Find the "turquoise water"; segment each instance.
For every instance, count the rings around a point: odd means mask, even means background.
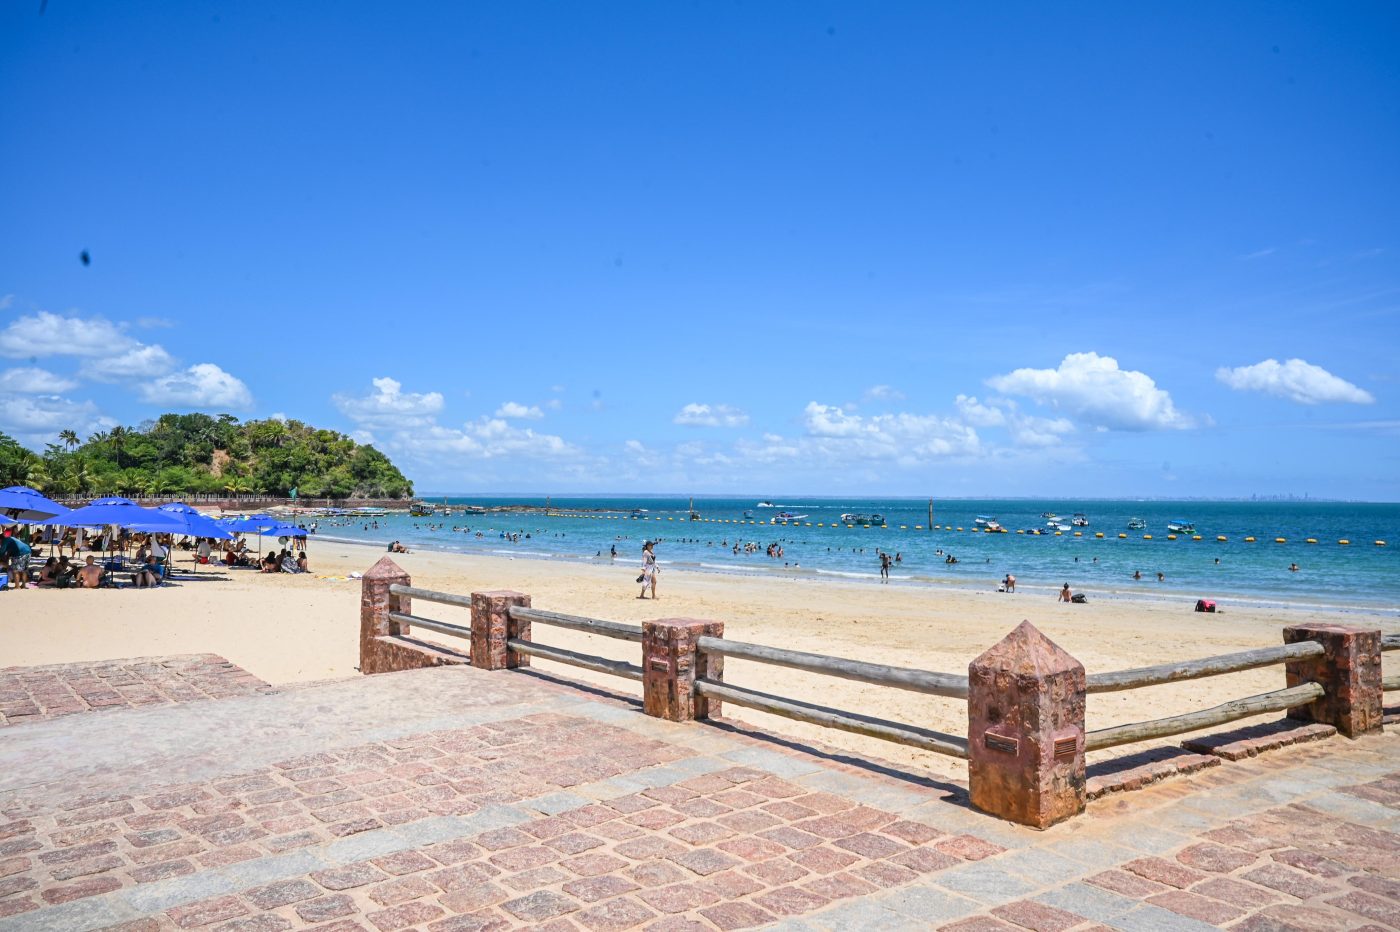
[[[1051,598],[1064,582],[1092,598],[1139,597],[1240,602],[1400,612],[1400,505],[1359,503],[964,500],[935,501],[933,524],[942,528],[929,531],[926,499],[696,498],[695,507],[705,520],[690,522],[687,498],[553,498],[551,515],[522,513],[422,518],[394,515],[369,528],[362,519],[344,527],[321,518],[319,535],[384,544],[397,538],[411,548],[610,563],[609,548],[617,546],[620,581],[631,583],[643,540],[660,540],[657,557],[674,571],[756,573],[878,581],[880,548],[902,556],[891,572],[894,584],[968,587],[993,591],[1007,572],[1017,576],[1018,590]],[[1058,536],[1018,534],[1017,530],[1046,529],[1042,512],[1057,512],[1066,525],[1074,512],[1085,512],[1091,523]],[[543,505],[541,498],[447,498],[450,505]],[[846,512],[883,515],[887,527],[831,527]],[[1167,522],[1179,518],[1192,521],[1201,540],[1167,540]],[[976,515],[994,516],[1009,534],[973,533]],[[779,510],[806,515],[801,526],[767,524]],[[758,544],[756,553],[732,552],[735,542]],[[781,559],[764,555],[771,542],[783,546]],[[1146,530],[1127,529],[1131,517],[1144,518]],[[760,500],[774,502],[775,508],[756,508]],[[643,517],[629,517],[633,509],[646,509]],[[959,563],[945,563],[950,552]]]

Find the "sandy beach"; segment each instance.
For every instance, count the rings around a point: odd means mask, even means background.
[[[1334,621],[1400,631],[1400,621],[1380,616],[1224,606],[1224,615],[1196,614],[1191,605],[1122,601],[1060,604],[1039,594],[982,592],[805,580],[662,572],[657,603],[638,600],[634,560],[610,566],[426,552],[394,556],[418,586],[464,594],[483,589],[514,589],[531,595],[536,608],[631,622],[658,617],[692,617],[723,620],[730,638],[926,670],[964,673],[969,662],[1023,620],[1029,620],[1094,673],[1279,644],[1282,626],[1307,621]],[[216,652],[275,685],[356,677],[360,582],[339,577],[369,569],[384,553],[375,547],[312,539],[310,575],[265,575],[249,570],[215,572],[158,590],[14,590],[1,595],[6,632],[0,647],[0,667],[202,652]],[[737,684],[957,734],[966,730],[965,703],[730,660],[725,678]],[[1091,729],[1202,708],[1284,686],[1281,666],[1178,684],[1089,697],[1088,720]],[[895,745],[725,706],[725,715],[763,728],[955,777],[964,776],[964,764]],[[636,645],[553,628],[536,628],[535,640],[636,662]],[[639,684],[535,660],[540,669],[638,695]],[[416,613],[465,625],[466,611],[422,603]],[[1400,657],[1391,654],[1385,672],[1400,672]],[[1130,753],[1131,745],[1090,757]],[[419,629],[418,636],[454,643]]]

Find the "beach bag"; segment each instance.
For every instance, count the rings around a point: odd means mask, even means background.
[[[1086,604],[1088,600],[1084,594],[1081,593],[1072,595],[1071,602],[1078,604]]]
[[[1201,612],[1216,613],[1216,603],[1212,600],[1199,599],[1196,604],[1194,611]]]
[[[639,575],[636,579],[636,583],[642,583],[645,579],[645,573]]]

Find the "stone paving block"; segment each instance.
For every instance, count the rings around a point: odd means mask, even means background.
[[[1033,897],[1037,902],[1100,922],[1112,924],[1115,919],[1138,907],[1138,901],[1089,884],[1076,882],[1043,892]]]
[[[940,887],[966,897],[990,904],[1005,902],[1009,898],[1025,897],[1035,891],[1039,886],[1001,868],[995,862],[966,864],[950,868],[936,875],[934,882]]]

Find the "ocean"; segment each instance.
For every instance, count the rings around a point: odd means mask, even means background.
[[[891,573],[892,584],[972,588],[995,592],[1006,573],[1016,576],[1018,591],[1053,598],[1064,583],[1092,600],[1130,597],[1190,601],[1212,598],[1227,612],[1230,603],[1400,613],[1400,504],[1306,502],[934,500],[933,530],[929,528],[927,500],[823,498],[695,498],[699,521],[689,521],[689,499],[672,497],[586,497],[550,499],[550,514],[520,512],[465,515],[460,506],[544,506],[543,498],[447,496],[453,516],[413,517],[397,514],[377,521],[320,518],[317,537],[384,544],[397,539],[411,548],[618,565],[621,583],[631,584],[644,540],[656,540],[659,563],[671,572],[763,574],[879,582],[879,549],[900,556]],[[1043,513],[1057,513],[1064,524],[1081,511],[1090,523],[1054,534]],[[844,526],[841,514],[881,515],[884,526]],[[1169,541],[1167,523],[1180,519],[1193,523],[1199,541],[1184,533]],[[973,529],[977,515],[993,517],[1008,533],[982,533]],[[773,516],[784,511],[803,516],[800,524],[772,525]],[[781,558],[765,554],[773,542],[783,547]],[[1144,529],[1128,529],[1132,517],[1147,522]],[[744,553],[743,543],[757,544],[756,552]]]

